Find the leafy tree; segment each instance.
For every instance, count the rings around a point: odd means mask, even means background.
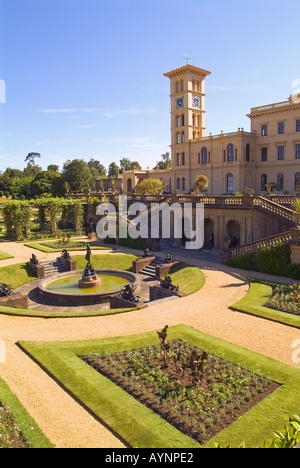
[[[137,186],[137,193],[140,194],[159,194],[163,193],[164,187],[164,186],[163,182],[157,179],[151,178],[147,179],[145,179],[139,182]]]
[[[107,172],[104,166],[99,161],[92,159],[90,159],[89,163],[88,161],[88,166],[91,172],[94,177],[98,176],[102,177],[106,176],[106,172]]]
[[[35,159],[36,158],[40,158],[41,156],[41,154],[36,152],[32,152],[28,154],[25,159],[25,162],[27,162],[31,164],[36,168]]]
[[[80,159],[76,159],[72,160],[68,160],[64,163],[63,168],[63,172],[62,174],[64,182],[68,183],[69,186],[72,191],[83,191],[94,187],[94,179],[88,165],[84,160]]]
[[[165,152],[167,153],[161,155],[162,160],[157,162],[156,166],[152,169],[157,170],[170,169],[171,167],[171,159],[170,154],[169,152]]]
[[[56,172],[54,173],[59,173],[59,166],[54,164],[52,164],[51,166],[50,164],[47,168],[47,171]]]
[[[140,165],[137,161],[130,161],[130,159],[125,157],[124,157],[120,159],[120,168],[122,173],[122,170],[128,171],[129,170],[140,170],[142,169]]]
[[[119,173],[120,173],[120,167],[114,162],[113,162],[109,165],[108,172],[108,176],[115,178],[117,178]]]
[[[208,187],[209,180],[207,176],[205,175],[200,175],[196,177],[196,178],[194,187],[197,193],[199,192],[202,194]]]

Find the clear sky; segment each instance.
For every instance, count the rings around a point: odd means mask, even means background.
[[[161,154],[170,150],[170,115],[169,80],[162,74],[185,64],[185,53],[191,57],[190,64],[212,71],[206,82],[206,107],[207,133],[233,132],[240,126],[250,131],[250,123],[246,115],[252,107],[286,100],[295,90],[293,82],[300,79],[300,41],[299,28],[300,0],[239,0],[0,0],[0,125],[0,171],[10,167],[24,169],[24,159],[29,152],[39,152],[43,156],[37,161],[44,169],[50,164],[58,164],[62,170],[63,161],[75,158],[96,159],[106,166],[124,156],[140,162],[143,168],[153,167]],[[6,98],[3,104],[3,83],[6,87]]]

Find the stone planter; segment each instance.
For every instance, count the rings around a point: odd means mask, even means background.
[[[180,262],[171,262],[173,263],[168,263],[156,266],[156,279],[160,280],[162,278],[169,273],[172,268],[176,265],[180,264]]]
[[[173,291],[162,288],[160,285],[156,285],[158,286],[152,286],[148,289],[150,289],[150,302],[174,296],[179,298],[187,295],[181,291]]]

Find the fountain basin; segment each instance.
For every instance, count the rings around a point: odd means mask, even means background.
[[[41,281],[38,287],[39,295],[43,302],[51,305],[60,306],[80,306],[97,304],[109,302],[111,297],[121,292],[125,285],[129,283],[133,284],[135,291],[139,286],[139,280],[138,276],[130,272],[119,270],[100,269],[95,271],[101,283],[91,287],[85,288],[79,287],[79,282],[82,278],[84,271],[80,270],[67,273],[59,274]]]

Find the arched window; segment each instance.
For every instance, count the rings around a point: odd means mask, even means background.
[[[261,191],[266,191],[267,177],[267,175],[266,174],[262,174],[261,179]]]
[[[229,144],[227,148],[227,161],[230,162],[234,162],[234,146],[233,144]]]
[[[182,143],[185,143],[185,134],[186,133],[182,132]]]
[[[175,85],[176,93],[178,93],[180,89],[179,86],[179,82],[177,81]]]
[[[300,172],[298,172],[297,174],[296,172],[295,179],[295,190],[299,191],[300,183]]]
[[[180,127],[180,117],[178,116],[176,116],[176,126],[179,127]]]
[[[178,178],[177,181],[177,189],[180,190],[180,186],[181,186],[180,182],[180,178]]]
[[[207,164],[208,160],[208,155],[207,148],[205,147],[203,148],[202,149],[202,164]]]
[[[227,179],[227,192],[234,192],[234,178],[233,174],[228,174]]]
[[[177,140],[177,144],[181,143],[180,142],[180,134],[179,131],[176,135]]]
[[[182,178],[182,190],[185,191],[185,178]]]
[[[279,173],[277,177],[277,190],[279,191],[283,191],[284,189],[284,175],[281,173]]]
[[[246,162],[250,162],[250,145],[248,142],[246,145],[245,158]]]
[[[183,113],[181,116],[182,127],[183,126],[185,125],[185,117]]]
[[[180,91],[182,92],[184,89],[184,80],[180,80]]]

